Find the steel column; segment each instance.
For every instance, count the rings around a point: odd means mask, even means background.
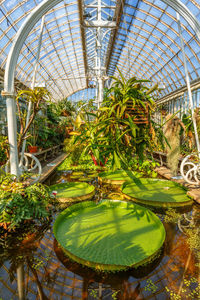
[[[45,16],[42,17],[40,32],[38,44],[37,54],[36,55],[36,59],[33,72],[33,76],[31,88],[34,89],[35,85],[37,71],[39,58],[40,54],[41,47],[42,41],[42,37],[43,33],[44,25]],[[26,128],[28,124],[30,119],[31,112],[32,106],[32,102],[30,101],[29,100],[27,113],[26,120],[26,126],[25,124]],[[24,139],[22,146],[21,157],[20,161],[20,165],[23,165],[23,161],[26,144],[26,139]]]
[[[20,51],[29,33],[42,16],[48,12],[49,10],[62,1],[63,0],[45,0],[38,5],[33,10],[28,16],[23,24],[20,28],[16,35],[9,53],[7,60],[4,79],[4,91],[2,94],[6,99],[7,105],[8,127],[8,131],[9,141],[11,149],[10,151],[11,171],[14,175],[19,175],[18,164],[17,136],[16,113],[16,105],[14,99],[14,80],[15,70]],[[182,16],[190,25],[200,40],[200,24],[197,19],[189,10],[180,0],[161,0],[170,6]]]
[[[198,134],[197,130],[197,126],[195,117],[193,101],[192,96],[191,88],[190,84],[190,80],[188,71],[186,58],[184,46],[184,41],[183,39],[181,26],[180,17],[179,13],[177,11],[177,21],[179,33],[181,43],[181,47],[183,58],[183,60],[185,72],[187,86],[189,99],[189,103],[192,115],[192,120],[194,128],[195,137],[197,148],[198,154],[199,160],[200,158],[200,146]]]
[[[8,136],[10,147],[10,170],[11,174],[18,176],[20,175],[19,166],[18,152],[17,145],[17,130],[16,109],[16,105],[14,91],[14,79],[17,62],[21,49],[29,33],[37,22],[41,19],[41,17],[53,7],[63,0],[45,0],[35,8],[27,18],[17,33],[13,42],[12,46],[8,55],[7,60],[4,77],[4,90],[1,95],[6,98],[7,112]]]

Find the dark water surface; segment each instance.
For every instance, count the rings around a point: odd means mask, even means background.
[[[162,300],[169,299],[200,299],[200,295],[197,291],[197,283],[199,275],[196,256],[195,252],[190,250],[187,236],[179,230],[177,224],[173,223],[164,223],[167,235],[164,247],[160,256],[153,262],[147,266],[125,272],[113,273],[98,273],[71,261],[63,253],[54,237],[52,230],[53,221],[43,227],[33,227],[31,233],[28,234],[25,229],[14,237],[9,234],[0,237],[0,300],[5,300],[18,299],[17,277],[18,277],[19,291],[25,295],[23,299],[49,299],[53,300],[62,299],[122,299],[126,300],[156,299]],[[59,182],[70,179],[70,173],[62,173],[59,177],[55,177],[51,183]],[[114,192],[99,188],[95,200]],[[195,206],[192,213],[193,220],[197,215],[199,219],[199,208]],[[24,270],[24,282],[19,280]],[[96,178],[91,178],[92,183],[97,185]],[[163,219],[162,215],[159,216]]]

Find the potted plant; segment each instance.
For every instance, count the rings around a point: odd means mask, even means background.
[[[7,230],[11,231],[15,230],[20,227],[23,226],[24,222],[33,222],[39,224],[46,222],[49,218],[51,214],[49,207],[49,194],[47,188],[43,185],[38,183],[36,184],[30,185],[25,181],[21,182],[16,180],[12,175],[6,174],[1,174],[0,179],[0,226]]]
[[[29,153],[37,153],[38,151],[38,146],[34,145],[36,146],[30,145],[28,145],[28,149]]]
[[[49,101],[50,94],[45,88],[37,87],[32,90],[20,90],[17,95],[16,100],[18,112],[18,116],[20,124],[20,131],[18,137],[18,147],[19,153],[23,140],[31,136],[27,134],[29,133],[32,124],[37,114],[41,109],[45,107],[46,104],[45,104],[48,99]],[[32,107],[30,117],[28,123],[27,125],[25,121],[26,117],[26,114],[24,114],[21,107],[20,106],[19,102],[22,98],[23,99],[28,102],[32,102]]]

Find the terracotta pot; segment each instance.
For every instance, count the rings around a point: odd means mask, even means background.
[[[34,153],[38,152],[38,146],[28,146],[28,149],[29,153]]]

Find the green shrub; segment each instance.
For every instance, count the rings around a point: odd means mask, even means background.
[[[158,165],[159,167],[159,163],[147,159],[142,162],[139,161],[138,158],[135,157],[129,161],[129,165],[131,169],[132,170],[141,172],[144,175],[149,177],[153,177],[153,178],[157,177],[157,171],[156,173],[155,169]]]
[[[50,216],[50,212],[48,208],[49,193],[47,189],[44,185],[37,183],[29,186],[26,182],[18,182],[10,175],[2,175],[0,178],[0,225],[7,229],[11,230],[17,227],[22,225],[26,221],[34,221],[40,223],[44,221]]]
[[[64,150],[69,154],[68,159],[70,159],[70,162],[72,166],[74,165],[78,165],[81,158],[83,152],[84,146],[81,142],[74,144],[74,137],[67,139],[64,140]]]
[[[7,137],[5,136],[0,135],[0,165],[5,163],[8,157],[8,154],[9,146]]]

